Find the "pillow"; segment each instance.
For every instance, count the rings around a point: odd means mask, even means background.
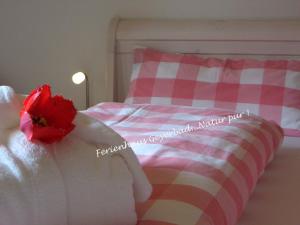
[[[127,103],[141,104],[148,103],[154,104],[225,108],[236,111],[249,111],[266,119],[275,121],[282,126],[286,135],[296,136],[300,136],[300,61],[294,60],[267,60],[245,59],[230,59],[204,58],[196,55],[188,54],[179,54],[165,53],[155,50],[146,48],[144,49],[136,49],[131,82],[128,95],[125,101]]]

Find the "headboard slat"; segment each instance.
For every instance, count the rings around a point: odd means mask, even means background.
[[[116,36],[118,40],[263,40],[270,41],[268,40],[278,41],[282,40],[289,41],[300,41],[300,21],[296,20],[285,20],[281,21],[277,20],[269,20],[265,21],[255,20],[181,20],[168,20],[134,19],[124,19],[119,22],[118,28]]]
[[[131,53],[136,47],[141,46],[145,46],[162,50],[180,53],[203,54],[212,54],[216,55],[221,54],[231,54],[254,55],[279,55],[300,56],[300,42],[291,41],[287,42],[273,41],[188,41],[184,40],[180,41],[176,41],[172,40],[168,41],[134,41],[124,41],[122,40],[117,42],[117,49],[116,47],[117,54],[127,53]]]

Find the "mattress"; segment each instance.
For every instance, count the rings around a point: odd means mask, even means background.
[[[263,175],[259,180],[257,186],[252,194],[244,212],[241,217],[238,225],[300,225],[300,143],[300,137],[285,137],[282,145],[271,164],[268,165]]]

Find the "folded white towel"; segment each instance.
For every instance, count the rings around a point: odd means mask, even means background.
[[[20,108],[20,103],[12,89],[0,87],[0,96],[7,96],[4,92],[9,89],[9,98],[0,97],[0,111],[9,106],[11,110],[3,111],[0,115],[0,123],[5,119],[9,119],[2,127],[2,140],[0,144],[0,225],[103,225],[132,225],[136,223],[135,202],[147,200],[151,192],[151,187],[140,166],[135,155],[130,148],[97,158],[96,149],[109,147],[110,144],[117,145],[122,144],[124,140],[112,130],[101,123],[81,113],[77,114],[75,121],[76,129],[60,142],[52,145],[34,144],[28,141],[25,136],[18,128],[18,112]],[[8,115],[14,111],[15,118]]]
[[[110,128],[103,123],[82,113],[78,113],[75,119],[76,128],[73,132],[74,135],[79,137],[83,140],[96,146],[98,146],[98,150],[99,149],[105,149],[111,146],[124,146],[124,139],[120,135]],[[127,147],[127,149],[119,151],[113,154],[116,154],[123,158],[127,162],[131,162],[127,165],[133,177],[134,181],[134,190],[135,198],[137,202],[142,202],[147,200],[152,192],[152,188],[143,172],[139,163],[136,156],[130,147]],[[103,144],[107,145],[105,147],[103,148]],[[104,158],[107,156],[99,156]]]

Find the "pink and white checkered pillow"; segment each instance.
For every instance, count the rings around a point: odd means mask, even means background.
[[[285,131],[285,135],[293,135],[300,136],[300,61],[294,60],[267,60],[245,59],[227,59],[205,58],[194,55],[173,54],[160,52],[155,50],[154,49],[136,49],[130,88],[126,99],[126,103],[142,104],[147,103],[169,105],[178,105],[223,108],[239,111],[244,111],[248,109],[250,112],[261,116],[269,120],[275,121],[282,126]]]

